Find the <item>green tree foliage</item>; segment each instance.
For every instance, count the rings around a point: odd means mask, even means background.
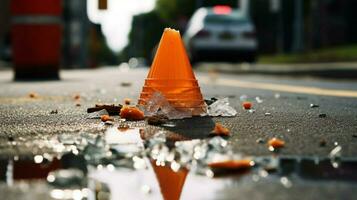
[[[161,19],[172,25],[175,25],[180,18],[188,18],[192,15],[195,10],[196,6],[194,0],[157,0],[156,6],[155,10],[159,15]]]
[[[89,47],[89,61],[90,67],[95,67],[101,65],[114,65],[118,64],[118,60],[117,57],[114,52],[111,51],[107,45],[105,41],[105,38],[101,30],[101,25],[91,24],[89,31],[88,45]]]
[[[155,10],[148,13],[141,14],[134,16],[132,24],[132,28],[129,34],[129,43],[122,52],[121,59],[125,61],[132,57],[143,57],[147,59],[147,60],[151,60],[152,56],[152,51],[159,41],[163,30],[168,24],[161,19]]]

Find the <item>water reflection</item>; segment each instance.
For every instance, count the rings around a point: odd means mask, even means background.
[[[342,183],[357,181],[357,161],[334,157],[333,161],[338,161],[338,166],[331,164],[331,156],[323,159],[304,157],[293,157],[289,158],[280,156],[254,157],[248,157],[232,150],[230,142],[224,138],[218,137],[173,142],[166,139],[168,131],[164,130],[158,131],[153,137],[143,140],[140,128],[131,128],[121,129],[115,126],[111,126],[101,135],[86,136],[80,135],[67,135],[53,139],[47,144],[55,144],[53,148],[62,150],[55,155],[46,153],[42,154],[37,153],[30,156],[14,156],[13,158],[0,160],[0,178],[7,187],[0,191],[5,192],[18,187],[20,181],[26,181],[27,187],[32,187],[34,180],[41,182],[42,191],[46,191],[51,199],[174,199],[190,199],[194,197],[200,199],[233,199],[243,188],[251,190],[256,187],[261,187],[262,183],[279,188],[295,190],[308,181],[317,183],[321,180],[326,181],[318,187],[329,187],[338,181]],[[20,194],[25,195],[25,190],[19,190]],[[263,191],[255,190],[261,192],[266,192],[263,187]]]
[[[182,168],[176,172],[172,170],[170,166],[157,166],[154,161],[153,163],[152,161],[152,166],[156,175],[156,177],[159,183],[161,192],[165,200],[179,200],[188,172],[188,169],[184,168]]]

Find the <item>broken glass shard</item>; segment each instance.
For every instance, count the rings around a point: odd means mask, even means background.
[[[229,105],[229,101],[228,98],[222,98],[224,99],[219,99],[208,107],[208,115],[211,116],[221,116],[226,117],[235,116],[237,115],[237,111],[232,107]]]
[[[258,95],[255,99],[257,102],[258,103],[262,103],[263,101]]]
[[[329,157],[331,161],[331,163],[334,168],[338,168],[340,164],[341,158],[341,154],[342,148],[341,146],[337,146],[330,152]]]
[[[146,116],[163,115],[169,118],[170,119],[179,119],[188,118],[192,117],[191,113],[177,110],[173,107],[170,104],[162,93],[158,92],[154,92],[144,108],[144,115]]]
[[[80,188],[86,185],[86,180],[84,175],[83,172],[77,169],[62,169],[60,170],[54,171],[49,173],[47,177],[47,179],[48,183],[57,188],[61,188],[76,187]]]
[[[108,110],[103,109],[102,110],[88,114],[87,119],[100,119],[102,115],[108,115],[110,114],[106,111]]]

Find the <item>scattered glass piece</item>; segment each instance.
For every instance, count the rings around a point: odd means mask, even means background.
[[[235,116],[237,115],[237,111],[232,107],[229,105],[229,101],[228,98],[222,98],[224,99],[219,99],[215,102],[208,106],[208,115],[211,116],[215,116],[213,117],[219,116],[228,117]]]
[[[285,188],[291,188],[292,187],[292,183],[288,178],[284,176],[285,177],[282,177],[281,176],[280,181]]]
[[[338,168],[340,164],[341,158],[341,154],[342,148],[341,146],[337,146],[329,153],[329,157],[331,161],[331,163],[334,168]]]
[[[144,115],[147,116],[162,115],[166,116],[170,119],[179,119],[188,118],[192,117],[191,113],[176,110],[174,107],[173,108],[161,92],[154,92],[151,97],[147,103],[144,107]]]
[[[316,108],[320,106],[316,104],[310,104],[310,108]]]
[[[108,110],[103,109],[101,110],[96,112],[90,113],[88,114],[87,119],[100,119],[102,115],[108,115],[110,114],[106,111]]]
[[[258,103],[263,103],[263,101],[258,95],[255,99],[257,102]]]

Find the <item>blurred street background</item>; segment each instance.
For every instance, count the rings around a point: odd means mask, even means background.
[[[127,199],[168,199],[164,191],[176,191],[181,199],[299,199],[356,199],[357,175],[357,23],[357,0],[113,0],[0,0],[0,191],[4,199]],[[100,116],[92,117],[86,110],[100,104],[124,104],[124,100],[135,106],[163,32],[167,26],[179,30],[203,96],[208,102],[227,97],[238,115],[232,117],[197,117],[170,121],[163,125],[153,125],[143,121],[127,121],[112,115],[114,121],[109,123],[101,122]],[[212,178],[213,172],[197,160],[182,189],[185,178],[179,180],[181,171],[173,173],[172,169],[180,169],[172,159],[170,184],[160,184],[158,172],[153,170],[154,162],[145,164],[145,152],[161,152],[163,157],[179,141],[187,141],[188,146],[200,155],[219,152],[217,157],[232,156],[256,162],[249,173],[239,172]],[[212,130],[217,122],[231,131],[231,137],[212,137]],[[276,152],[268,148],[268,140],[277,137],[286,145]],[[253,106],[247,110],[241,106],[248,101]],[[121,138],[128,129],[131,134],[130,138]],[[202,146],[192,148],[197,138]],[[178,181],[182,187],[174,190]],[[166,178],[170,172],[162,172]]]
[[[167,27],[178,29],[184,36],[192,16],[200,7],[213,7],[219,5],[225,5],[233,9],[237,9],[248,18],[250,22],[255,28],[247,37],[256,38],[257,47],[256,52],[256,58],[248,60],[263,64],[300,63],[351,62],[357,61],[357,39],[356,14],[355,10],[356,2],[352,0],[296,0],[292,1],[270,0],[216,0],[212,1],[196,0],[148,0],[144,2],[139,0],[129,1],[98,0],[78,1],[62,0],[56,9],[56,1],[51,1],[54,8],[37,12],[36,8],[27,10],[15,5],[22,3],[14,0],[12,6],[10,0],[2,0],[0,4],[0,52],[1,68],[11,68],[17,63],[24,59],[15,45],[21,36],[16,31],[20,25],[35,26],[41,26],[51,25],[60,27],[60,35],[53,39],[44,40],[40,43],[59,43],[57,55],[58,64],[62,69],[81,68],[92,68],[110,65],[114,66],[132,59],[131,65],[135,67],[139,65],[150,65],[163,29]],[[230,58],[222,61],[237,61],[238,56],[234,54]],[[228,30],[231,24],[222,22],[220,26]],[[57,21],[52,18],[48,21],[48,16],[57,16]],[[22,41],[23,47],[28,43]],[[187,49],[191,45],[187,43]]]

